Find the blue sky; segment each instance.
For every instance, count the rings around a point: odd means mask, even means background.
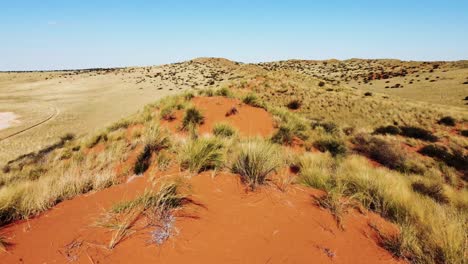
[[[33,70],[145,65],[151,65],[175,62],[204,56],[221,57],[244,62],[255,62],[297,58],[301,59],[396,58],[407,60],[451,60],[468,59],[468,1],[397,0],[393,1],[342,0],[300,1],[251,0],[221,1],[206,0],[180,1],[103,1],[70,0],[50,1],[14,1],[0,0],[0,70]]]

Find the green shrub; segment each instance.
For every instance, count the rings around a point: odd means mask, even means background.
[[[343,140],[334,138],[324,138],[326,139],[321,139],[314,142],[313,145],[317,149],[322,152],[330,152],[331,155],[335,157],[345,155],[347,152],[347,148],[345,143]]]
[[[331,134],[335,134],[339,132],[339,126],[332,122],[313,122],[311,126],[312,126],[313,129],[319,128],[319,127],[323,129],[326,132]]]
[[[117,122],[108,127],[108,132],[112,132],[120,129],[127,128],[134,123],[130,120],[125,119]]]
[[[185,92],[184,95],[183,94],[185,100],[188,101],[189,101],[195,97],[196,96],[192,93],[194,92]]]
[[[276,146],[268,142],[261,140],[250,140],[242,143],[241,142],[240,149],[235,158],[231,169],[233,173],[239,174],[244,182],[249,185],[250,188],[254,189],[257,185],[265,183],[267,177],[281,165],[281,160],[279,155],[280,149]]]
[[[379,127],[374,130],[374,134],[380,134],[384,135],[388,134],[393,135],[397,135],[401,133],[401,129],[396,126],[390,125],[388,126],[383,126]]]
[[[399,128],[401,129],[401,135],[412,138],[420,139],[426,141],[430,142],[434,142],[438,141],[438,138],[429,131],[425,129],[417,127],[411,126],[403,126]]]
[[[444,186],[440,183],[429,183],[421,181],[413,182],[411,186],[414,191],[419,193],[430,197],[438,202],[443,203],[448,203],[449,201],[448,197],[444,194],[443,187]]]
[[[464,154],[462,149],[450,149],[446,147],[441,145],[432,144],[423,147],[419,151],[421,154],[438,159],[446,164],[459,170],[468,170],[468,155]]]
[[[194,127],[198,125],[203,124],[204,120],[204,117],[200,111],[194,107],[189,107],[191,108],[186,109],[182,122],[182,129],[185,130],[192,126]]]
[[[182,147],[179,154],[180,164],[183,169],[188,169],[189,171],[197,173],[205,170],[214,169],[218,169],[223,165],[224,161],[224,145],[221,140],[215,137],[210,138],[204,138],[192,140]]]
[[[163,120],[171,121],[176,119],[175,113],[174,111],[174,107],[172,106],[165,106],[167,107],[163,107],[160,111],[160,118]]]
[[[263,105],[260,100],[256,95],[251,93],[245,96],[242,101],[246,104],[255,107],[263,107]]]
[[[360,134],[353,138],[353,142],[357,150],[366,156],[391,169],[399,171],[405,173],[417,173],[422,174],[425,169],[415,161],[414,161],[402,150],[400,146],[386,141],[382,139],[375,137]]]
[[[271,138],[272,142],[279,144],[283,144],[290,145],[293,143],[294,134],[292,128],[289,126],[285,126],[283,125],[279,127],[279,128]]]
[[[218,89],[215,93],[215,95],[220,96],[228,97],[232,97],[232,93],[229,88],[225,87]]]
[[[92,148],[102,141],[107,141],[108,139],[107,134],[105,133],[101,133],[94,136],[87,142],[86,147],[88,148]]]
[[[301,101],[297,99],[294,99],[292,100],[286,105],[289,109],[294,110],[296,110],[300,108],[302,104],[302,102]]]
[[[144,140],[146,145],[150,147],[152,151],[158,151],[169,147],[171,143],[169,133],[165,130],[161,129],[161,127],[157,125],[152,125],[145,129]]]
[[[145,145],[144,149],[140,153],[137,158],[136,162],[134,166],[134,174],[139,175],[144,173],[148,169],[150,165],[150,161],[152,152],[151,147],[150,145]]]
[[[219,124],[215,124],[213,128],[213,133],[215,136],[224,137],[231,137],[235,135],[236,133],[236,131],[231,125],[223,123],[217,123]]]
[[[446,117],[442,117],[438,122],[438,124],[448,126],[454,126],[456,125],[456,121],[453,117],[449,116],[444,116]]]

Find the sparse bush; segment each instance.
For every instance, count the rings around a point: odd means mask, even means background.
[[[107,134],[105,133],[102,133],[98,134],[89,139],[90,140],[86,143],[86,147],[88,148],[92,148],[98,144],[103,141],[107,141],[108,139]]]
[[[296,165],[299,169],[299,173],[298,182],[306,186],[327,191],[332,189],[334,182],[333,175],[333,169],[335,166],[335,162],[329,153],[317,154],[305,153],[304,155],[300,156],[298,160]]]
[[[293,99],[295,100],[292,100],[286,105],[289,109],[294,110],[296,110],[300,108],[302,104],[303,103],[299,100],[297,99]]]
[[[424,168],[416,162],[411,159],[399,146],[391,143],[379,138],[361,134],[354,137],[353,142],[356,146],[356,150],[362,153],[368,157],[391,169],[399,171],[405,173],[418,173],[422,174],[424,172]]]
[[[226,112],[225,116],[228,117],[232,115],[234,115],[238,113],[238,109],[236,107],[232,107],[229,109],[230,110]]]
[[[192,93],[194,92],[185,92],[184,95],[183,94],[185,100],[188,101],[189,101],[195,97],[196,96]]]
[[[236,133],[236,131],[231,125],[223,123],[217,123],[219,124],[215,124],[213,128],[213,133],[215,136],[226,137],[231,137],[235,135]]]
[[[141,151],[137,158],[136,162],[134,166],[134,173],[137,175],[143,174],[149,168],[150,164],[151,154],[152,154],[151,147],[150,145],[145,145],[144,149]]]
[[[194,107],[189,107],[191,108],[186,109],[182,122],[182,129],[185,130],[186,130],[191,126],[193,126],[194,127],[204,123],[204,117],[200,111]]]
[[[438,124],[448,126],[454,126],[456,125],[456,121],[453,117],[449,116],[444,116],[446,117],[442,117],[438,122]]]
[[[427,156],[435,158],[443,162],[449,166],[453,167],[459,170],[468,170],[468,155],[464,154],[462,149],[450,149],[446,147],[441,145],[432,144],[424,147],[419,150],[420,153]]]
[[[160,110],[160,115],[161,119],[168,121],[172,121],[176,119],[175,113],[174,112],[174,108],[171,106],[166,106]]]
[[[308,138],[307,127],[303,121],[303,120],[297,118],[293,115],[286,115],[284,116],[280,116],[281,122],[280,120],[280,125],[278,129],[272,137],[271,139],[274,143],[291,145],[293,143],[294,137],[304,140]]]
[[[169,133],[165,130],[161,129],[161,127],[157,125],[152,125],[145,129],[144,140],[145,144],[150,147],[151,151],[158,151],[162,149],[167,148],[169,147],[171,143]]]
[[[397,135],[401,133],[401,129],[396,126],[390,125],[388,126],[383,126],[379,127],[374,130],[374,134],[380,134],[384,135],[388,134],[393,135]]]
[[[372,92],[366,92],[365,91],[364,96],[372,96],[373,95]]]
[[[434,142],[438,141],[438,138],[429,131],[425,129],[417,127],[411,126],[404,126],[400,127],[401,131],[401,135],[412,138],[414,138],[430,142]]]
[[[218,89],[215,93],[215,95],[220,96],[228,97],[232,97],[232,93],[229,88],[225,87]]]
[[[326,132],[330,134],[335,134],[339,132],[339,128],[338,125],[332,122],[313,122],[311,126],[312,126],[313,129],[320,128],[321,128]]]
[[[413,182],[411,186],[414,191],[419,193],[430,197],[440,203],[448,203],[449,199],[448,198],[444,193],[443,189],[443,185],[440,183],[429,183],[421,181]]]
[[[182,169],[187,169],[192,172],[197,173],[205,170],[214,169],[218,169],[223,165],[224,161],[224,145],[222,141],[215,137],[210,138],[203,138],[195,140],[192,140],[182,147],[179,154],[179,158]]]
[[[347,152],[347,148],[345,143],[343,140],[330,137],[329,138],[321,139],[314,142],[313,145],[317,149],[322,152],[330,152],[331,155],[335,157],[345,155]]]
[[[465,137],[468,137],[468,130],[461,130],[460,132],[460,136],[461,135]]]
[[[321,80],[318,84],[319,87],[323,87],[325,84],[326,83],[322,81]]]
[[[265,183],[267,177],[279,167],[281,163],[281,160],[279,156],[280,151],[277,146],[262,140],[249,140],[249,141],[241,143],[239,152],[235,158],[231,169],[233,173],[239,174],[244,182],[248,184],[250,188],[254,189],[257,185]]]
[[[294,134],[291,128],[291,127],[283,125],[279,127],[279,128],[271,138],[272,142],[279,144],[283,144],[290,145],[293,143]]]
[[[251,93],[245,96],[242,101],[246,104],[255,107],[263,107],[263,105],[260,100],[256,95]]]
[[[117,122],[108,127],[108,132],[112,132],[121,129],[128,128],[133,122],[130,120],[125,119]]]

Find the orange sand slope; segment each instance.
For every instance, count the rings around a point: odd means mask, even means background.
[[[9,252],[1,255],[2,263],[18,263],[22,260],[26,263],[66,263],[71,260],[81,263],[311,263],[397,263],[390,254],[377,245],[376,235],[368,223],[378,224],[384,228],[391,228],[388,223],[371,213],[364,215],[353,212],[348,214],[344,219],[345,228],[341,231],[329,212],[314,205],[312,195],[319,195],[321,191],[309,190],[293,186],[283,193],[270,185],[248,193],[236,175],[220,174],[213,178],[211,173],[204,173],[193,177],[190,181],[192,187],[194,204],[186,205],[182,210],[177,212],[175,226],[178,232],[161,246],[149,243],[151,229],[141,230],[123,241],[112,250],[104,249],[111,237],[111,232],[92,226],[102,212],[117,201],[125,200],[144,190],[147,185],[146,178],[142,177],[128,183],[112,187],[103,191],[64,202],[48,212],[28,222],[24,221],[7,227],[5,232],[13,237],[14,245]]]
[[[263,109],[250,106],[244,104],[237,99],[215,96],[217,97],[196,97],[192,99],[192,103],[197,109],[201,111],[205,118],[204,122],[198,129],[200,134],[211,133],[213,126],[217,123],[227,123],[238,129],[241,136],[268,136],[272,134],[274,130],[273,125],[273,118],[268,112]],[[175,114],[176,119],[172,121],[163,121],[162,124],[168,127],[173,131],[177,131],[181,124],[181,121],[183,117],[183,111],[179,110]],[[238,113],[228,116],[225,115],[234,107],[237,109]]]

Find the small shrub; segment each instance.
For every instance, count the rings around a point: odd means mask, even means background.
[[[405,173],[411,172],[412,173],[418,173],[422,174],[424,172],[424,168],[416,162],[411,159],[401,148],[400,146],[386,141],[382,139],[376,137],[368,136],[360,134],[353,138],[353,142],[356,146],[356,150],[360,152],[370,158],[391,169],[399,171]]]
[[[272,142],[279,144],[283,144],[290,145],[293,143],[294,134],[291,128],[292,127],[282,125],[279,128],[271,138]]]
[[[167,148],[169,147],[171,143],[169,133],[165,130],[161,130],[160,126],[154,125],[152,125],[145,129],[144,140],[146,145],[150,147],[152,151],[158,151],[162,149]]]
[[[113,124],[109,127],[108,128],[108,132],[112,132],[121,129],[128,128],[133,122],[129,120],[122,120]]]
[[[448,126],[454,126],[456,125],[456,121],[453,117],[449,116],[444,116],[446,117],[442,117],[438,122],[438,124]]]
[[[134,173],[137,175],[143,174],[149,168],[150,164],[151,153],[152,153],[150,145],[145,145],[145,146],[142,152],[138,155],[134,168]]]
[[[438,141],[438,138],[429,131],[425,129],[417,127],[411,126],[404,126],[400,127],[401,131],[401,135],[412,138],[414,138],[430,142],[434,142]]]
[[[318,84],[319,87],[323,87],[325,84],[326,83],[322,81],[321,80]]]
[[[460,132],[460,136],[461,135],[465,137],[468,137],[468,130],[461,130]]]
[[[198,125],[203,124],[204,120],[204,117],[200,111],[194,107],[189,107],[185,112],[182,122],[182,129],[185,130],[189,128],[189,126],[193,126],[194,127]]]
[[[228,97],[232,97],[232,92],[228,89],[230,88],[224,87],[219,89],[215,92],[215,95],[220,96]]]
[[[107,135],[106,133],[102,133],[93,137],[87,142],[86,147],[88,148],[92,148],[102,141],[107,141],[108,139]]]
[[[401,129],[396,126],[391,125],[387,126],[382,126],[375,129],[373,133],[376,134],[386,135],[387,134],[393,135],[397,135],[401,133]]]
[[[254,189],[257,185],[265,183],[267,177],[279,167],[281,163],[280,157],[279,156],[280,150],[274,145],[265,141],[259,140],[251,140],[240,145],[240,151],[234,159],[234,162],[231,169],[233,173],[239,174],[244,182],[248,184],[250,188]]]
[[[213,128],[213,133],[215,136],[226,137],[231,137],[235,135],[236,133],[236,131],[231,125],[223,123],[217,123],[219,124],[215,124]]]
[[[419,150],[419,153],[430,157],[435,158],[443,162],[449,166],[453,167],[459,170],[468,170],[468,155],[464,154],[463,150],[455,149],[450,149],[446,147],[441,145],[432,144],[424,147]]]
[[[319,127],[324,129],[325,131],[326,132],[330,134],[334,134],[339,132],[339,126],[332,122],[313,122],[312,124],[312,128],[314,129],[319,128]]]
[[[224,161],[224,146],[221,140],[217,138],[213,137],[211,138],[203,138],[195,140],[190,141],[187,145],[182,148],[179,154],[179,158],[182,169],[188,169],[189,171],[197,173],[206,170],[219,168],[223,165]]]
[[[317,149],[322,152],[330,152],[331,155],[335,157],[345,155],[347,152],[346,143],[342,140],[334,138],[327,138],[325,139],[321,139],[314,142],[313,145]]]
[[[419,193],[430,197],[438,202],[443,203],[448,203],[449,200],[448,197],[444,194],[443,189],[443,185],[439,183],[428,183],[421,181],[417,181],[419,182],[413,182],[411,186],[414,191]]]
[[[183,94],[185,100],[188,101],[189,101],[195,97],[195,95],[191,92],[186,92],[185,94],[184,92],[184,96]]]
[[[291,101],[287,104],[287,107],[292,110],[296,110],[300,108],[302,104],[303,103],[299,100],[295,99]]]
[[[161,119],[168,121],[172,121],[176,119],[176,118],[173,107],[171,106],[167,106],[169,107],[165,107],[160,110],[160,115]]]
[[[255,107],[263,107],[263,106],[258,97],[254,94],[249,94],[245,96],[242,101],[246,104]]]
[[[238,109],[236,107],[232,107],[229,109],[230,110],[226,112],[225,116],[228,117],[232,115],[234,115],[238,113]]]
[[[369,97],[367,96],[372,96],[373,95],[372,92],[368,92],[364,93],[364,96]]]

